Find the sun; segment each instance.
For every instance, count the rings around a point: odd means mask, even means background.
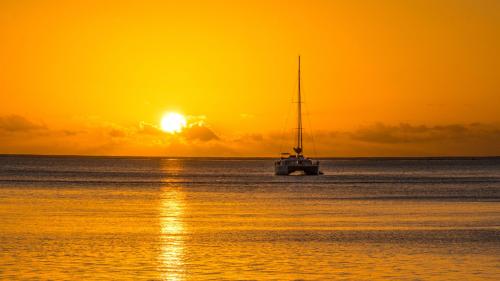
[[[179,113],[171,112],[164,115],[161,120],[161,129],[166,132],[171,133],[177,133],[181,132],[184,127],[186,127],[187,123],[185,117]]]

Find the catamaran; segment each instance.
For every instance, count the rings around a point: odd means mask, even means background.
[[[293,148],[296,154],[285,153],[281,153],[280,159],[275,161],[275,165],[274,166],[276,175],[288,175],[295,172],[301,172],[307,175],[318,175],[322,174],[319,169],[319,161],[308,158],[303,155],[303,142],[302,111],[301,88],[300,55],[298,61],[298,95],[297,122],[297,142],[296,147]]]

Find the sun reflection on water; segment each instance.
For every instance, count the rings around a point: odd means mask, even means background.
[[[161,194],[161,208],[160,212],[161,238],[161,260],[163,276],[162,280],[173,281],[184,280],[185,273],[184,270],[184,239],[185,227],[183,219],[185,208],[185,195],[181,188],[177,187],[163,187]],[[161,169],[167,172],[178,171],[182,168],[177,161],[164,161]],[[169,182],[167,177],[164,182]]]

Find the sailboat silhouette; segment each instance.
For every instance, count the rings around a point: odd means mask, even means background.
[[[286,153],[282,153],[281,158],[275,161],[275,175],[288,175],[294,172],[299,171],[304,173],[307,175],[317,175],[322,174],[319,169],[319,161],[314,161],[309,158],[303,156],[303,138],[302,115],[302,108],[301,85],[301,79],[300,56],[298,58],[298,86],[297,129],[297,142],[296,147],[293,148],[295,154]]]

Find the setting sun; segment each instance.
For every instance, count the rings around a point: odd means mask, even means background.
[[[181,132],[184,127],[185,127],[187,123],[185,117],[178,113],[172,112],[164,115],[161,121],[161,129],[166,132],[171,133],[176,133]]]

